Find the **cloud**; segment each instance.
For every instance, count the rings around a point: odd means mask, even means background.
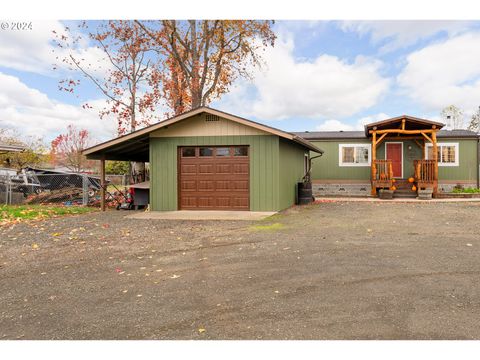
[[[351,125],[342,122],[338,120],[332,119],[331,120],[327,120],[322,123],[315,128],[318,131],[341,131],[339,130],[347,131],[351,131],[356,129]]]
[[[24,136],[44,136],[46,141],[50,141],[57,135],[63,132],[70,123],[80,128],[86,129],[98,140],[105,140],[115,136],[116,128],[116,122],[112,119],[99,120],[98,110],[104,106],[104,100],[93,100],[88,103],[94,108],[85,110],[80,106],[76,106],[63,103],[50,99],[47,95],[38,90],[29,87],[23,83],[16,77],[0,73],[0,128],[15,129]]]
[[[380,53],[386,53],[410,46],[441,33],[445,33],[449,37],[454,36],[468,29],[471,22],[467,21],[408,20],[390,20],[386,21],[341,21],[339,27],[345,32],[356,32],[361,36],[365,36],[369,35],[372,43],[376,45],[386,40],[386,42],[380,49]]]
[[[341,130],[346,131],[363,130],[366,124],[382,120],[388,119],[390,116],[384,113],[375,114],[363,117],[357,120],[357,122],[353,124],[349,124],[338,120],[333,119],[327,120],[316,126],[316,131],[339,131]]]
[[[410,54],[407,58],[407,64],[396,80],[406,95],[423,106],[426,111],[433,111],[440,112],[442,108],[452,104],[463,108],[468,114],[480,105],[480,66],[480,33],[469,33],[431,45]]]
[[[53,43],[53,31],[60,35],[62,34],[69,35],[65,31],[65,26],[59,21],[32,21],[32,30],[16,31],[0,31],[0,66],[21,71],[31,72],[49,76],[55,76],[58,74],[52,70],[54,64],[61,65],[61,59],[67,55],[70,50],[57,48]],[[89,46],[88,41],[82,40],[79,45],[72,51],[78,59],[84,59],[84,63],[95,64],[103,64],[103,68],[96,68],[96,74],[103,74],[110,65],[106,62],[104,53],[97,47]],[[76,31],[72,29],[72,34],[79,35]],[[62,70],[67,70],[66,65]],[[57,55],[60,61],[56,59]]]
[[[294,55],[294,42],[291,36],[286,38],[280,36],[274,48],[267,49],[262,55],[266,65],[262,70],[256,69],[254,73],[255,79],[255,86],[240,82],[232,93],[225,96],[221,103],[230,111],[264,120],[284,119],[297,117],[308,118],[332,118],[349,116],[369,108],[377,103],[382,95],[388,90],[390,80],[380,76],[379,71],[382,64],[378,61],[360,56],[351,64],[332,55],[322,55],[312,60],[296,59]],[[246,87],[254,88],[255,94],[253,100],[246,99],[244,95],[248,93]]]

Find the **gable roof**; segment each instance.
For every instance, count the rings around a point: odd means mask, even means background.
[[[438,122],[426,119],[424,119],[407,115],[402,115],[400,116],[391,118],[371,123],[365,125],[365,132],[366,136],[369,136],[369,130],[372,130],[374,127],[380,130],[386,128],[390,128],[396,124],[401,124],[402,120],[406,119],[406,129],[430,129],[433,127],[439,129],[444,128],[445,124]]]
[[[296,134],[307,140],[321,140],[364,139],[368,139],[364,131],[308,131],[304,132],[296,132]],[[452,130],[439,130],[437,133],[437,138],[480,138],[480,135],[473,131],[462,129],[456,129]]]
[[[266,132],[292,141],[312,151],[319,153],[323,153],[323,151],[306,140],[295,134],[287,132],[234,115],[208,107],[200,107],[170,118],[128,134],[116,138],[91,147],[84,150],[83,154],[92,159],[100,159],[102,155],[109,154],[111,160],[120,160],[120,156],[116,156],[115,152],[119,155],[126,154],[132,150],[136,152],[130,160],[145,161],[144,158],[148,158],[148,150],[149,134],[154,131],[188,119],[198,114],[205,113],[222,117],[228,120],[261,130]]]

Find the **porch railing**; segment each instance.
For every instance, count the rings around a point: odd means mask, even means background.
[[[414,176],[416,181],[420,187],[429,185],[433,186],[437,182],[436,167],[436,160],[414,160],[414,164],[415,174]]]
[[[374,161],[374,168],[372,174],[372,180],[375,181],[389,181],[393,179],[393,174],[392,161],[390,160],[378,160],[378,159]]]

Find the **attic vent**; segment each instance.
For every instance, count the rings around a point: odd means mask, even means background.
[[[219,116],[211,114],[206,114],[206,120],[204,121],[209,122],[213,122],[218,121],[220,120]]]

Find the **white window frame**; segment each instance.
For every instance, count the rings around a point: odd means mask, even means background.
[[[367,167],[371,166],[371,144],[363,143],[358,143],[354,144],[339,144],[339,166],[342,167]],[[358,147],[367,147],[368,149],[368,162],[366,163],[344,163],[342,160],[343,147],[354,147],[354,149]],[[355,149],[354,151],[354,158],[356,155],[356,150]]]
[[[441,160],[441,156],[438,162],[438,166],[443,166],[448,167],[455,166],[459,167],[459,143],[437,143],[437,147],[446,146],[451,146],[455,147],[455,162],[453,163],[443,163]],[[428,159],[428,148],[430,147],[434,148],[432,143],[426,143],[425,159],[429,160]],[[441,149],[440,152],[441,154]]]

